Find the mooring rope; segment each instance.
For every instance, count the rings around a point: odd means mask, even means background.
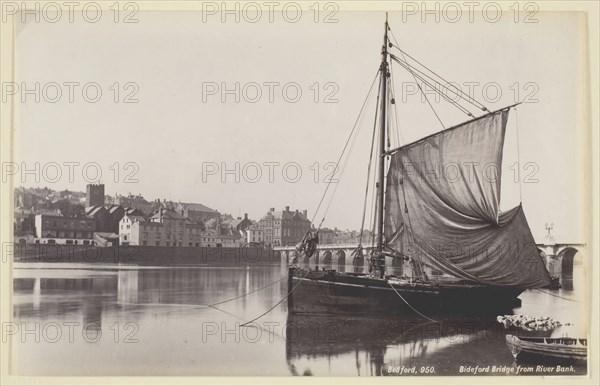
[[[582,303],[576,300],[572,299],[571,299],[558,295],[548,292],[542,290],[538,288],[535,290],[537,290],[543,293],[559,298],[569,301],[575,302],[578,303]]]
[[[272,307],[259,316],[249,321],[242,324],[240,325],[242,326],[246,326],[251,323],[261,318],[265,315],[267,314],[289,297],[292,293],[302,282],[302,280],[300,280],[289,292]],[[304,279],[310,272],[311,271],[306,271],[308,272],[301,278]]]
[[[388,282],[388,283],[390,286],[399,297],[415,312],[426,319],[437,323],[438,321],[428,317],[420,312],[410,305],[402,295],[394,288],[392,284]]]
[[[209,304],[208,307],[211,307],[222,304],[241,298],[249,295],[271,286],[286,279],[287,277],[286,275],[278,280],[259,288],[247,293],[230,299],[215,303]]]

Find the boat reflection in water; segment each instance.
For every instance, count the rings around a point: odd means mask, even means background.
[[[487,317],[464,319],[442,319],[431,321],[418,316],[404,316],[391,318],[355,317],[343,317],[327,315],[312,316],[289,314],[287,321],[286,359],[291,375],[331,375],[335,374],[356,375],[459,375],[461,366],[506,366],[505,372],[510,372],[516,365],[511,354],[506,350],[505,341],[507,334],[521,335],[533,333],[514,329],[505,329],[493,319]],[[538,331],[533,334],[540,337],[549,337],[552,331]]]

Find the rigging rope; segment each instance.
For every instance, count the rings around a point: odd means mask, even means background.
[[[458,95],[457,92],[450,89],[444,84],[453,84],[444,78],[428,67],[400,48],[398,43],[393,32],[390,28],[390,33],[394,43],[392,47],[398,50],[406,56],[410,58],[419,65],[443,82],[433,80],[442,86]],[[462,99],[463,99],[485,112],[489,112],[486,106],[481,103],[468,94],[464,92],[459,88],[455,88],[462,94]]]
[[[390,66],[390,73],[391,85],[392,85],[391,89],[391,93],[392,99],[394,102],[394,108],[390,110],[392,111],[394,115],[394,120],[391,122],[395,122],[396,126],[396,130],[395,130],[397,145],[398,147],[402,145],[404,142],[403,136],[401,134],[399,127],[398,115],[397,110],[397,105],[395,102],[395,92],[393,87],[394,83],[394,81],[393,66]]]
[[[376,73],[367,95],[363,104],[355,121],[352,129],[348,138],[336,163],[335,169],[336,171],[342,158],[355,131],[358,125],[360,119],[367,104],[380,71],[379,68]],[[313,223],[323,202],[324,199],[333,179],[334,178],[330,178],[327,184],[324,192],[314,213],[312,218],[311,223]],[[325,211],[323,218],[320,223],[319,229],[325,218]]]
[[[428,86],[439,95],[443,97],[446,101],[458,109],[465,114],[469,116],[474,118],[474,116],[468,109],[457,102],[444,93],[437,89],[435,84],[431,83],[436,82],[435,80],[413,67],[411,67],[409,63],[404,60],[400,59],[394,55],[390,54],[391,58],[397,63],[409,71],[413,70],[422,74],[423,75],[419,75],[413,72],[413,75],[426,85]],[[431,82],[425,79],[425,76],[433,81]],[[449,90],[452,90],[442,85],[439,85],[444,87]]]
[[[376,72],[372,82],[366,97],[355,121],[349,136],[345,143],[339,158],[338,159],[335,165],[335,169],[333,170],[337,170],[341,160],[345,153],[351,138],[358,125],[359,120],[361,117],[373,90],[373,86],[375,85],[375,81],[377,80],[377,76],[379,75],[379,70],[378,68]],[[320,201],[310,222],[314,223],[316,217],[318,212],[322,205],[328,190],[331,185],[333,178],[330,178],[327,182],[327,186],[326,186]],[[320,230],[321,226],[325,220],[325,212],[323,215],[323,219],[322,219],[320,224],[318,225]]]
[[[361,224],[359,239],[359,246],[362,245],[362,241],[364,229],[364,225],[366,212],[367,202],[369,190],[370,182],[370,174],[372,166],[373,154],[376,134],[377,132],[376,128],[377,124],[378,112],[379,112],[377,108],[375,115],[373,131],[372,140],[369,159],[367,175],[365,197],[363,206],[363,210]],[[380,104],[379,103],[380,95],[380,90],[377,96],[376,105]]]
[[[423,96],[429,105],[434,114],[440,123],[443,129],[445,129],[445,125],[444,124],[435,110],[429,99],[423,90],[420,84],[417,80],[416,76],[412,70],[412,69],[408,64],[407,69],[412,75],[417,85]],[[400,60],[395,60],[396,62],[400,64]],[[391,56],[393,60],[395,56],[390,55]],[[406,58],[405,61],[406,63]]]
[[[388,282],[389,285],[400,298],[415,312],[419,315],[426,319],[437,323],[438,321],[428,317],[420,312],[410,305],[402,295],[394,288],[392,284]]]
[[[517,140],[517,166],[518,170],[517,174],[519,182],[519,194],[520,202],[522,205],[522,188],[521,169],[520,148],[520,139],[519,126],[518,111],[517,106],[514,107],[515,113],[516,128]]]

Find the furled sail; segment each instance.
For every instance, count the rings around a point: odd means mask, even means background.
[[[400,148],[391,155],[389,170],[387,177],[385,231],[387,247],[402,255],[419,259],[426,265],[457,277],[489,285],[514,286],[525,288],[535,288],[549,285],[551,278],[538,251],[521,206],[499,214],[502,153],[508,112],[504,109],[435,134]]]

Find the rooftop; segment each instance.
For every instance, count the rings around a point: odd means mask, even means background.
[[[218,213],[217,211],[206,206],[202,204],[196,203],[180,203],[184,208],[190,210],[194,211],[203,212]]]

